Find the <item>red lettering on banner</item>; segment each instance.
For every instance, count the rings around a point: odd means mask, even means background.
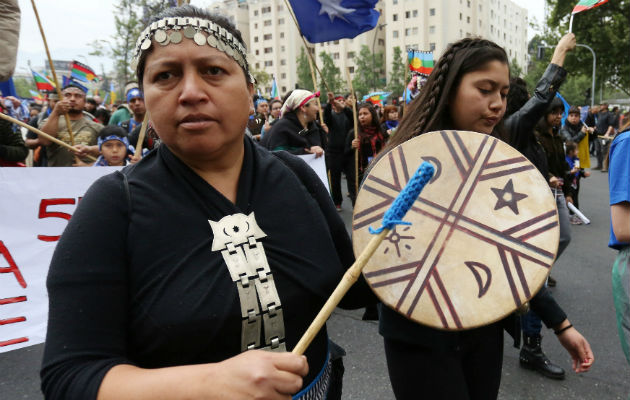
[[[18,282],[22,287],[22,288],[26,288],[27,286],[26,282],[23,277],[18,267],[10,253],[2,241],[0,241],[0,253],[5,259],[9,265],[9,267],[0,268],[0,273],[13,273],[15,277]]]
[[[71,198],[59,198],[55,199],[42,199],[40,203],[38,219],[49,218],[61,218],[69,221],[72,215],[64,212],[54,211],[48,211],[47,207],[57,205],[71,205],[75,204],[75,199]],[[38,235],[38,239],[47,242],[51,242],[58,241],[61,235],[54,236]]]
[[[10,304],[27,301],[27,296],[19,296],[15,297],[0,299],[0,305]],[[12,345],[25,342],[29,340],[27,337],[23,337],[4,341],[0,341],[0,347]],[[19,316],[21,317],[17,317],[1,320],[0,321],[0,325],[4,325],[9,324],[23,322],[27,319],[23,316]],[[0,244],[2,243],[0,240]]]

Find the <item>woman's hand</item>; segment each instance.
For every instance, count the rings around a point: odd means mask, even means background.
[[[575,328],[571,327],[558,335],[558,339],[568,352],[573,360],[572,367],[576,373],[587,372],[594,362],[594,357],[589,343]]]
[[[554,176],[552,176],[549,180],[549,185],[553,188],[559,188],[561,187],[563,182],[558,178]]]
[[[254,399],[291,399],[291,396],[299,391],[303,384],[302,377],[308,373],[308,364],[305,357],[287,353],[276,353],[258,350],[243,353],[217,364],[218,375],[213,375],[212,378],[202,384],[207,385],[226,398],[237,399],[243,398]]]
[[[315,154],[316,158],[317,158],[321,157],[324,153],[324,150],[319,146],[313,146],[309,148],[305,148],[305,152],[309,153],[310,154]]]
[[[360,140],[358,139],[353,139],[351,143],[351,147],[355,149],[358,149],[360,145]]]
[[[328,124],[322,123],[321,125],[322,131],[323,129],[326,134],[330,133],[329,132],[329,129],[327,125]]]

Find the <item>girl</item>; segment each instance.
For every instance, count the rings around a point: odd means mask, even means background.
[[[385,337],[385,349],[391,382],[397,399],[415,399],[421,396],[432,399],[493,399],[497,397],[500,383],[503,346],[503,322],[498,322],[479,328],[458,332],[441,331],[413,323],[389,308],[381,307],[380,332]],[[388,144],[388,150],[420,134],[432,131],[450,129],[474,131],[491,135],[504,140],[508,137],[502,130],[502,119],[506,109],[506,98],[509,88],[509,68],[507,55],[501,47],[487,40],[467,38],[453,44],[444,53],[420,94],[409,106],[396,134]],[[554,329],[560,341],[572,356],[574,371],[579,372],[587,371],[594,360],[589,344],[572,325],[544,287],[529,303],[546,324]]]
[[[398,107],[393,105],[388,105],[384,107],[383,116],[381,119],[381,127],[382,131],[387,133],[390,137],[398,125],[399,113]]]
[[[389,135],[381,130],[376,111],[372,105],[368,103],[364,103],[359,106],[357,111],[358,125],[358,138],[354,140],[354,130],[351,131],[347,139],[351,139],[351,148],[359,152],[359,182],[362,181],[364,173],[368,166],[377,155],[385,146]]]

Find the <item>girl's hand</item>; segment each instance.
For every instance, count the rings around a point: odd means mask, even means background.
[[[360,143],[359,139],[353,139],[351,143],[351,147],[355,149],[358,149],[360,144]]]
[[[573,360],[572,367],[576,373],[587,372],[594,362],[594,357],[589,342],[574,328],[572,327],[558,335],[559,341],[568,352]]]

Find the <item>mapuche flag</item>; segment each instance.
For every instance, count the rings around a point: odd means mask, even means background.
[[[409,49],[408,52],[408,62],[410,70],[421,74],[426,76],[430,75],[433,70],[434,66],[433,52],[426,52]]]
[[[572,14],[576,14],[580,12],[594,8],[604,4],[608,2],[608,0],[581,0],[574,8],[572,12]]]
[[[55,87],[53,83],[44,76],[38,73],[33,70],[31,70],[36,86],[38,91],[54,91]]]
[[[71,65],[71,77],[80,81],[85,82],[98,82],[98,77],[90,67],[77,61],[73,61]]]

